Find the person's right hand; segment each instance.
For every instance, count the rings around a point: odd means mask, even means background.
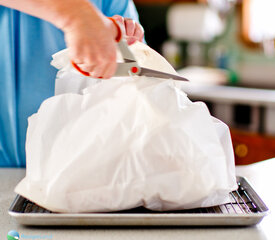
[[[98,11],[91,4],[87,4],[87,6],[80,11],[75,12],[74,21],[67,23],[63,29],[65,35],[65,39],[71,59],[81,70],[89,73],[91,77],[98,78],[108,78],[112,77],[116,70],[116,43],[115,39],[118,33],[116,27],[113,22]]]
[[[117,33],[117,29],[113,22],[106,17],[101,13],[87,0],[45,0],[41,1],[35,0],[23,0],[17,1],[1,0],[0,5],[11,7],[40,18],[50,22],[59,28],[64,31],[66,44],[69,49],[70,56],[72,61],[77,64],[80,69],[84,71],[89,72],[92,77],[97,77],[110,78],[115,73],[116,67],[116,45],[115,40]],[[128,35],[132,34],[136,32],[133,36],[140,38],[142,34],[142,28],[139,26],[131,27],[132,21],[127,20],[123,27],[126,29],[126,36],[128,31]],[[139,31],[133,31],[133,29],[138,29]]]

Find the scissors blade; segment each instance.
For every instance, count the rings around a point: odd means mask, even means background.
[[[189,80],[183,77],[176,75],[163,72],[150,69],[141,67],[141,70],[139,74],[137,75],[143,76],[159,78],[172,79],[182,81],[189,81]]]

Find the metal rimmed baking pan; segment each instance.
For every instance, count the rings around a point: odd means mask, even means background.
[[[54,213],[40,207],[21,196],[17,195],[9,210],[9,214],[16,219],[18,223],[25,225],[48,226],[62,226],[66,225],[75,226],[127,226],[131,225],[140,226],[243,226],[254,225],[258,223],[267,215],[269,211],[267,207],[245,178],[241,177],[237,177],[239,189],[230,193],[231,202],[226,204],[212,207],[176,211],[162,212],[154,212],[141,207],[124,211],[109,213]]]

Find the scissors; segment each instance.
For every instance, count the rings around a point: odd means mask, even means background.
[[[132,75],[151,77],[169,79],[177,80],[182,81],[189,81],[189,80],[183,77],[176,75],[163,72],[154,70],[148,68],[140,67],[135,58],[133,54],[129,48],[127,43],[126,41],[122,36],[122,31],[120,27],[116,21],[112,18],[108,18],[113,21],[113,22],[117,28],[118,32],[118,36],[116,38],[117,43],[120,51],[123,58],[124,62],[120,63],[117,63],[117,68],[116,73],[113,75],[117,77],[122,76],[134,76]],[[86,76],[90,76],[90,74],[80,69],[78,65],[71,61],[73,67],[81,73]]]

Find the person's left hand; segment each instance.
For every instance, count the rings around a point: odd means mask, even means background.
[[[119,24],[120,22],[120,26],[124,28],[124,29],[121,30],[125,33],[127,42],[130,45],[137,41],[143,41],[144,34],[144,30],[142,26],[134,20],[130,18],[125,18],[119,15],[114,15],[112,18],[116,20]]]

